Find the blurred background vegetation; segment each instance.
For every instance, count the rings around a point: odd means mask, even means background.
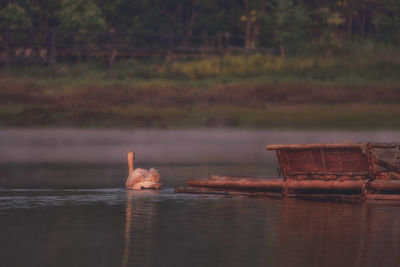
[[[141,39],[134,35],[146,34],[161,35],[169,34],[175,38],[182,40],[184,44],[190,44],[191,38],[196,36],[198,42],[205,46],[214,41],[213,37],[220,34],[227,39],[239,37],[244,39],[243,44],[247,48],[263,46],[277,47],[281,54],[320,48],[325,49],[343,46],[347,41],[361,42],[365,44],[398,44],[400,35],[400,0],[341,0],[335,1],[313,0],[309,1],[297,0],[239,0],[233,1],[211,0],[58,0],[3,0],[0,4],[0,26],[12,29],[18,29],[34,27],[44,34],[51,27],[78,32],[94,33],[92,31],[119,30],[145,44],[152,41]]]
[[[400,0],[341,0],[337,1],[253,0],[230,1],[214,0],[4,0],[0,2],[0,126],[161,127],[213,127],[218,126],[264,128],[278,127],[355,128],[400,128],[399,114],[400,88]]]

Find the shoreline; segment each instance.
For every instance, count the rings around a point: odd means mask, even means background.
[[[161,107],[134,105],[63,108],[52,105],[17,105],[9,104],[0,106],[0,129],[10,128],[61,128],[66,127],[96,129],[118,128],[127,129],[166,129],[217,128],[248,129],[325,129],[334,130],[339,129],[348,130],[400,129],[400,121],[397,116],[400,112],[400,105],[396,104],[381,103],[379,104],[305,104],[301,105],[281,104],[270,104],[263,108],[242,107],[225,105],[219,105],[184,107]]]

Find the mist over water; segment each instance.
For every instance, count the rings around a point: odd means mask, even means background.
[[[258,131],[250,130],[217,129],[179,130],[89,130],[67,129],[8,129],[0,131],[0,162],[8,163],[13,162],[79,162],[125,163],[127,151],[135,150],[137,162],[157,164],[219,163],[263,163],[276,157],[274,152],[265,152],[265,145],[283,143],[289,144],[294,143],[349,142],[361,142],[365,141],[378,142],[397,142],[400,138],[400,132],[387,130],[367,131],[309,131],[279,130]]]
[[[218,174],[275,177],[277,164],[275,153],[265,150],[265,145],[280,143],[306,143],[358,141],[399,142],[400,131],[259,131],[220,129],[210,130],[136,130],[16,129],[0,130],[0,241],[0,266],[11,266],[305,266],[398,266],[400,259],[400,202],[372,202],[354,201],[350,202],[310,201],[303,200],[175,194],[173,188],[185,185],[187,178]],[[132,149],[136,152],[135,167],[155,167],[160,171],[163,189],[159,191],[126,191],[124,185],[127,174],[126,153]]]

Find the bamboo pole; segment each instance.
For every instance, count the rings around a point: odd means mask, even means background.
[[[356,180],[338,181],[310,180],[291,180],[285,182],[288,189],[299,190],[310,190],[308,189],[317,190],[328,190],[335,191],[352,190],[356,190],[360,191],[365,184],[365,180]]]
[[[241,177],[219,176],[212,176],[212,178],[192,179],[188,180],[188,187],[178,188],[174,192],[179,193],[220,194],[242,194],[266,196],[275,195],[281,197],[330,197],[336,194],[341,198],[352,197],[353,195],[344,193],[344,191],[358,192],[356,198],[362,198],[376,200],[400,200],[400,180],[376,180],[370,181],[365,179],[359,180],[350,180],[342,181],[336,180],[332,181],[322,180],[286,180],[274,178],[269,179],[257,177]],[[281,192],[285,190],[289,190],[287,195]],[[307,193],[307,190],[314,190],[314,193]]]
[[[340,149],[353,148],[351,149],[361,148],[362,144],[350,143],[337,143],[335,144],[287,144],[267,145],[266,148],[268,150],[273,150],[288,149],[292,150],[305,149]]]
[[[262,180],[269,179],[267,180],[276,179],[274,178],[253,177],[237,176],[236,176],[218,175],[212,175],[208,177],[208,179],[223,180],[242,180],[246,181],[251,180]]]
[[[391,176],[395,179],[400,179],[400,173],[396,172],[391,172]]]
[[[365,197],[366,199],[371,200],[400,200],[400,195],[394,194],[367,194]]]
[[[128,153],[128,163],[129,175],[131,175],[134,169],[134,165],[135,153],[132,151]]]
[[[398,143],[373,143],[370,145],[374,148],[395,148],[399,146],[400,144]]]
[[[188,180],[187,185],[191,187],[199,187],[220,188],[242,190],[252,190],[275,191],[281,190],[285,187],[292,190],[329,190],[333,191],[354,190],[361,190],[367,181],[363,180],[330,181],[320,180],[286,180],[274,178],[268,179],[255,177],[250,179],[242,177],[234,178],[236,177],[219,177],[219,179],[192,179]]]
[[[241,191],[229,190],[221,188],[199,187],[192,187],[188,186],[190,187],[181,187],[175,188],[175,193],[199,194],[223,195],[242,195],[246,196],[263,197],[282,198],[282,194],[280,193],[269,192],[253,191]]]
[[[224,195],[243,195],[250,196],[263,197],[282,198],[282,194],[278,193],[271,192],[243,191],[235,191],[221,188],[199,187],[179,187],[175,189],[175,193],[201,194]],[[370,200],[384,200],[389,201],[391,200],[396,201],[400,201],[400,195],[392,194],[367,194],[363,196],[359,195],[333,194],[305,194],[291,193],[286,196],[288,198],[308,198],[313,199],[318,198],[329,199],[333,198],[342,199],[348,199],[357,200],[363,198]]]
[[[326,174],[327,175],[346,176],[364,176],[368,175],[368,171],[343,171],[339,170],[341,171],[329,171],[325,172],[321,171],[288,171],[287,173],[290,175],[322,175]]]
[[[281,190],[283,185],[283,179],[278,179],[252,178],[251,179],[240,177],[242,178],[238,178],[232,177],[231,178],[221,179],[191,179],[187,181],[188,186],[199,187],[227,188],[232,189],[255,190],[263,190],[267,191],[270,190],[272,191]]]
[[[369,188],[374,190],[381,191],[400,191],[400,181],[398,180],[374,180],[369,183]]]
[[[302,194],[296,193],[290,193],[285,196],[287,198],[306,199],[324,199],[329,200],[327,199],[334,200],[360,200],[361,198],[359,194],[344,194],[340,193],[322,194],[308,194],[300,193]]]

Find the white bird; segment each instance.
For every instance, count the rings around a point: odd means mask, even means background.
[[[152,168],[149,171],[144,169],[138,168],[137,167],[128,177],[126,183],[126,188],[131,189],[147,189],[151,188],[154,189],[158,189],[162,186],[158,182],[160,178],[160,174],[159,173],[156,169]]]
[[[126,188],[129,189],[135,189],[139,190],[144,189],[158,189],[162,186],[159,182],[160,176],[160,174],[156,169],[152,168],[149,171],[145,169],[139,168],[133,169],[134,153],[129,151],[128,155],[129,175],[126,182]]]

